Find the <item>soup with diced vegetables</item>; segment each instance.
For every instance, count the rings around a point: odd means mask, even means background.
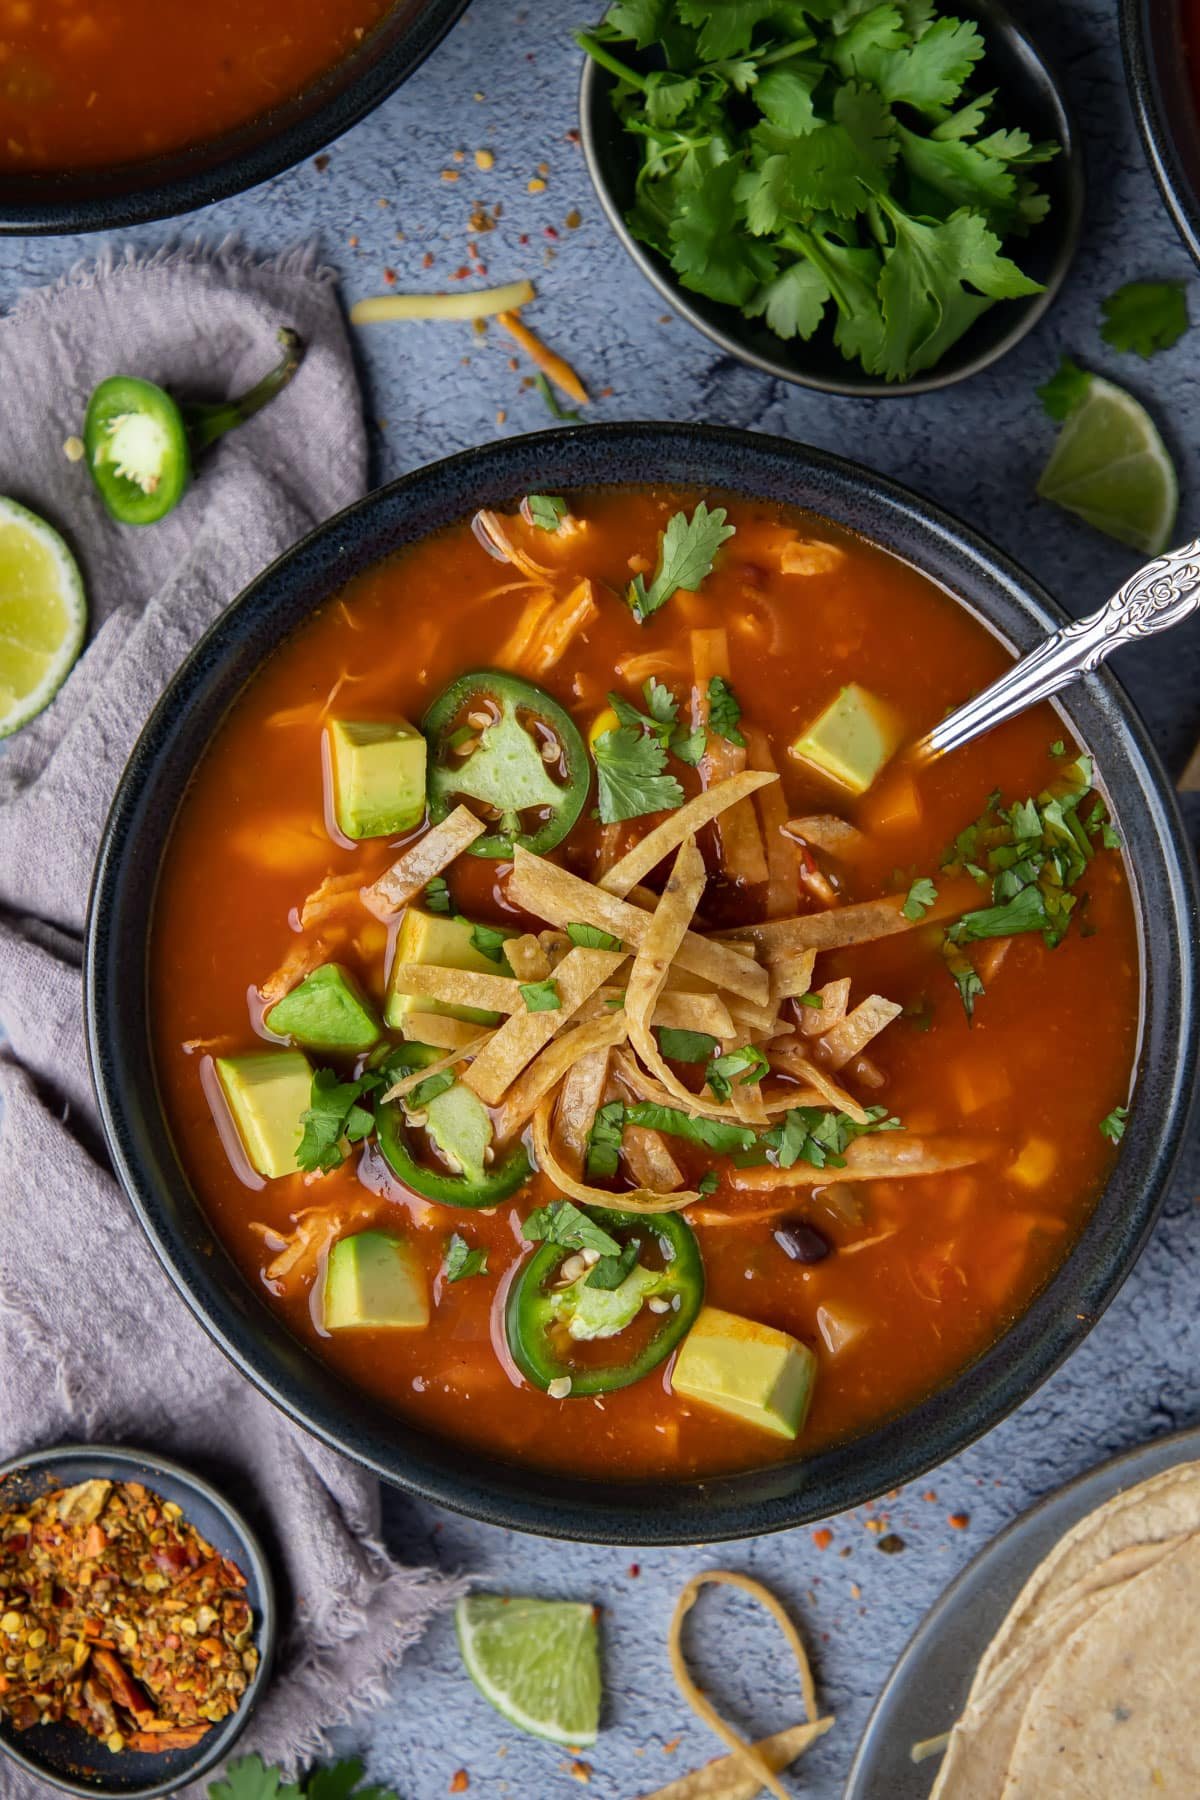
[[[209,0],[194,6],[163,4],[161,0],[0,0],[0,172],[31,174],[134,162],[210,140],[287,100],[350,53],[390,8],[391,0]]]
[[[1063,1258],[1111,1170],[1125,1115],[1139,1020],[1138,938],[1117,835],[1087,757],[1043,707],[936,764],[918,764],[906,747],[1011,660],[979,620],[918,571],[822,519],[749,499],[647,488],[530,496],[416,544],[352,582],[272,657],[234,706],[184,798],[163,873],[151,950],[155,1051],[177,1145],[213,1226],[267,1304],[321,1357],[402,1417],[495,1454],[581,1475],[638,1477],[728,1471],[791,1456],[868,1428],[948,1381],[1001,1334]]]

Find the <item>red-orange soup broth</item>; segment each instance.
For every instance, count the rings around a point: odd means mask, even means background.
[[[384,999],[390,933],[357,900],[409,838],[336,843],[327,829],[321,737],[328,718],[421,720],[432,700],[463,671],[495,666],[532,598],[528,577],[488,555],[465,521],[362,575],[280,648],[250,686],[199,763],[165,862],[152,945],[153,1030],[166,1105],[182,1159],[214,1228],[260,1295],[317,1354],[402,1417],[499,1456],[586,1476],[667,1477],[747,1468],[814,1449],[883,1421],[951,1379],[1012,1323],[1063,1258],[1108,1177],[1117,1151],[1100,1125],[1128,1096],[1139,1022],[1139,963],[1134,913],[1119,850],[1094,843],[1069,931],[1053,949],[1038,930],[962,946],[985,986],[969,1022],[943,950],[944,920],[817,956],[813,987],[850,976],[852,1005],[876,992],[903,1009],[835,1079],[905,1128],[863,1142],[970,1138],[981,1158],[935,1174],[844,1183],[830,1166],[815,1184],[743,1192],[728,1158],[667,1138],[690,1187],[711,1166],[719,1184],[687,1209],[703,1260],[708,1304],[787,1333],[817,1358],[811,1412],[794,1441],[672,1391],[673,1358],[619,1391],[557,1399],[520,1377],[504,1345],[504,1292],[526,1255],[520,1221],[560,1193],[539,1175],[490,1212],[451,1209],[407,1193],[368,1142],[331,1172],[245,1185],[222,1148],[201,1076],[205,1058],[262,1049],[256,989],[289,958],[298,971],[328,957],[346,965],[378,1007]],[[946,850],[1000,789],[1006,806],[1051,789],[1074,753],[1055,714],[1043,707],[917,774],[897,758],[857,800],[788,750],[846,684],[858,683],[895,712],[909,741],[1009,664],[1009,654],[968,611],[915,569],[824,521],[747,499],[723,499],[735,530],[696,593],[678,592],[644,624],[625,603],[632,570],[651,578],[660,531],[698,495],[652,489],[580,493],[569,504],[587,529],[565,538],[512,525],[560,597],[591,577],[597,608],[554,665],[535,677],[587,734],[613,690],[641,709],[648,672],[671,689],[686,725],[693,696],[692,631],[725,630],[731,683],[758,767],[765,733],[791,819],[832,813],[860,830],[850,857],[796,847],[786,911],[803,916],[899,892],[925,876],[941,887]],[[322,1330],[320,1266],[297,1282],[263,1277],[301,1209],[333,1208],[350,1232],[382,1224],[414,1244],[432,1296],[426,1328]],[[590,880],[667,813],[600,828],[594,783],[581,819],[550,858]],[[445,870],[455,914],[528,928],[507,897],[509,862],[466,855]],[[701,904],[705,930],[763,919],[764,889],[722,878],[722,837],[710,826],[698,835],[711,878]],[[301,932],[302,903],[330,875],[352,877],[327,920]],[[443,1261],[452,1232],[487,1254],[487,1272],[450,1282]],[[815,1227],[827,1251],[815,1262],[793,1260],[775,1234],[796,1221]],[[826,545],[812,573],[783,574],[780,548],[794,538]],[[691,796],[705,774],[672,755],[667,764]],[[793,1037],[813,1012],[785,1002]]]
[[[285,101],[347,56],[389,9],[390,0],[213,0],[194,6],[163,4],[161,0],[0,0],[0,170],[16,174],[130,163],[208,141]]]

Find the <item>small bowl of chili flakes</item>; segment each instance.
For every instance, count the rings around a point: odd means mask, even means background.
[[[173,1793],[224,1760],[247,1723],[267,1676],[275,1641],[275,1605],[271,1573],[256,1535],[239,1512],[209,1484],[173,1461],[127,1448],[77,1445],[39,1451],[0,1465],[0,1750],[46,1785],[73,1794],[113,1793],[144,1800]]]

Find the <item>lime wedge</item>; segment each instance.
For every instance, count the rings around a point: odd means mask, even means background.
[[[596,1742],[601,1692],[595,1608],[586,1604],[480,1594],[458,1600],[455,1613],[460,1650],[468,1673],[484,1697],[515,1725],[532,1734],[568,1746],[586,1747]]]
[[[1178,509],[1178,482],[1172,459],[1149,414],[1133,396],[1115,384],[1095,375],[1089,378],[1086,395],[1068,415],[1037,487],[1038,495],[1076,514],[1094,527],[1150,556],[1159,554],[1168,544]]]
[[[64,540],[45,521],[14,501],[0,496],[0,738],[12,733],[44,709],[63,682],[78,656],[86,628],[86,604],[80,572]]]

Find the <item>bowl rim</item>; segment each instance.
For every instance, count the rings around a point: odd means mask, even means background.
[[[130,1472],[127,1478],[153,1479],[159,1473],[203,1498],[225,1521],[245,1558],[258,1591],[259,1601],[255,1638],[259,1652],[259,1663],[238,1708],[223,1730],[214,1731],[211,1746],[197,1745],[197,1754],[163,1779],[136,1787],[111,1788],[95,1777],[75,1781],[25,1752],[7,1734],[0,1734],[0,1751],[25,1771],[59,1791],[82,1796],[113,1794],[121,1800],[154,1800],[177,1792],[181,1784],[195,1781],[227,1759],[261,1699],[274,1661],[278,1631],[278,1607],[273,1574],[260,1538],[237,1506],[220,1490],[189,1467],[155,1450],[79,1441],[45,1447],[0,1460],[0,1497],[8,1478],[45,1467],[55,1472],[67,1463],[121,1465]],[[77,1479],[88,1478],[81,1468]]]
[[[1028,648],[1066,616],[1018,565],[969,528],[899,484],[819,449],[729,427],[633,423],[559,429],[468,450],[410,473],[337,515],[272,564],[212,626],[170,683],[131,754],[103,834],[90,901],[85,956],[85,1013],[89,1057],[103,1126],[115,1168],[161,1262],[191,1310],[244,1374],[305,1429],[410,1493],[493,1524],[576,1540],[638,1544],[711,1542],[789,1528],[863,1503],[959,1453],[1031,1395],[1087,1332],[1127,1276],[1154,1224],[1184,1138],[1196,1081],[1196,958],[1200,894],[1175,800],[1141,720],[1108,670],[1073,689],[1060,707],[1085,745],[1102,737],[1114,811],[1136,853],[1128,868],[1142,935],[1142,1017],[1134,1101],[1116,1169],[1064,1262],[1009,1329],[943,1387],[871,1431],[798,1460],[731,1476],[605,1484],[509,1463],[409,1426],[318,1362],[258,1300],[206,1223],[173,1152],[147,1039],[147,941],[160,856],[202,732],[207,737],[268,652],[320,601],[382,556],[483,504],[506,504],[533,484],[558,488],[670,482],[787,500],[837,518],[938,580],[1015,650]]]
[[[727,355],[774,378],[818,392],[852,398],[899,398],[939,391],[978,374],[1009,352],[1034,328],[1057,298],[1081,240],[1086,197],[1086,179],[1081,135],[1063,85],[1029,31],[997,0],[963,0],[966,9],[1017,44],[1028,61],[1039,68],[1057,110],[1066,186],[1066,212],[1042,293],[1013,302],[1008,330],[958,365],[947,366],[956,345],[939,366],[897,383],[866,375],[854,378],[806,372],[783,360],[785,340],[779,356],[763,353],[705,315],[660,259],[631,233],[605,176],[597,136],[597,115],[614,80],[585,53],[578,91],[580,140],[589,177],[608,222],[627,254],[661,297],[693,327]]]
[[[1180,149],[1179,134],[1164,86],[1164,70],[1156,48],[1157,40],[1152,12],[1154,0],[1121,0],[1119,15],[1120,35],[1126,78],[1143,147],[1158,188],[1181,239],[1195,261],[1200,264],[1200,185],[1188,172]],[[1194,150],[1200,157],[1200,106],[1188,95],[1187,110]],[[1167,81],[1188,83],[1187,58],[1183,57],[1180,64],[1166,71]],[[1178,25],[1178,5],[1172,0],[1171,12]]]
[[[287,170],[350,130],[408,79],[440,43],[470,4],[470,0],[426,0],[410,19],[389,31],[386,14],[361,45],[268,112],[232,127],[214,140],[183,147],[149,160],[71,172],[47,171],[26,198],[13,199],[5,192],[10,176],[0,175],[0,235],[75,234],[121,229],[187,214],[258,185]],[[372,40],[378,36],[382,45],[372,52]],[[83,184],[70,192],[70,180]],[[117,184],[105,192],[105,181]]]

